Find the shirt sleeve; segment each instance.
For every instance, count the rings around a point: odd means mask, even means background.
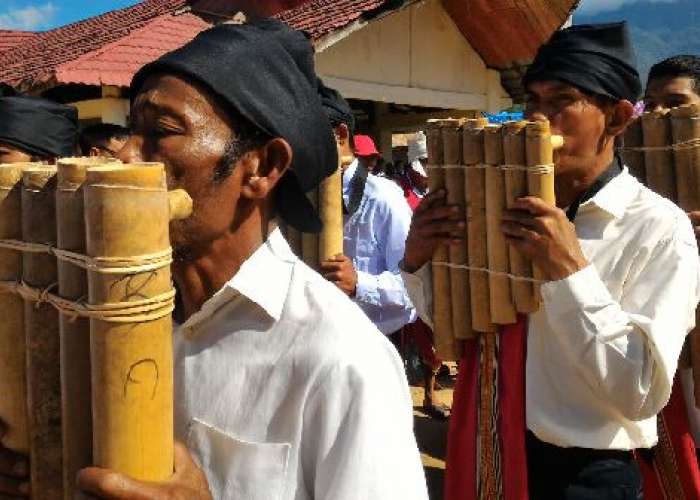
[[[433,316],[432,270],[430,262],[423,265],[419,270],[414,273],[410,273],[402,271],[402,277],[409,296],[421,320],[433,330]]]
[[[427,500],[427,489],[419,452],[413,431],[412,403],[401,361],[386,340],[387,346],[383,348],[386,355],[379,358],[368,353],[369,362],[333,367],[305,409],[305,427],[310,435],[304,438],[303,456],[307,485],[316,500],[396,499]]]
[[[381,308],[385,310],[412,310],[413,306],[405,287],[399,268],[399,263],[403,258],[406,240],[410,226],[412,214],[409,207],[404,198],[397,195],[397,203],[392,203],[391,198],[384,201],[382,210],[378,210],[376,216],[380,218],[376,225],[377,229],[375,237],[378,241],[378,250],[381,254],[385,270],[377,274],[361,271],[357,271],[358,278],[355,298],[359,303]]]
[[[692,238],[675,232],[669,238],[658,242],[648,253],[644,266],[636,276],[624,285],[620,302],[614,300],[593,264],[565,279],[545,284],[542,288],[546,318],[555,334],[551,341],[560,343],[561,350],[569,357],[570,366],[579,372],[583,381],[600,399],[630,420],[639,421],[655,416],[666,404],[670,396],[673,379],[685,337],[692,328],[695,320],[694,312],[698,301],[698,276],[699,262],[697,248]]]

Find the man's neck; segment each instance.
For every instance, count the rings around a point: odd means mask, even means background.
[[[557,200],[557,206],[560,208],[565,208],[569,206],[582,194],[586,191],[614,160],[614,155],[611,149],[610,151],[595,157],[588,165],[556,174],[555,181],[555,189]]]
[[[200,310],[205,302],[220,290],[237,274],[244,262],[252,256],[268,237],[268,223],[262,224],[259,219],[250,218],[242,223],[235,231],[228,232],[212,242],[204,249],[199,249],[197,256],[177,261],[172,266],[174,280],[176,281],[182,300],[184,319],[188,318]]]

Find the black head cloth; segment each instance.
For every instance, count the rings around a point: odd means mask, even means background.
[[[581,25],[575,26],[556,32],[546,44],[541,47],[534,61],[527,71],[523,81],[525,88],[535,81],[552,80],[560,80],[586,92],[610,97],[616,100],[627,100],[633,103],[637,101],[642,91],[642,85],[636,65],[636,60],[627,23],[616,23]]]
[[[355,128],[355,119],[350,105],[338,91],[332,88],[328,87],[319,79],[318,82],[318,87],[322,100],[323,107],[332,125],[343,124],[347,125],[350,134],[354,134]]]
[[[275,190],[275,201],[279,216],[292,226],[304,232],[320,232],[322,225],[317,213],[304,194],[315,188],[337,168],[337,151],[329,121],[322,107],[318,92],[312,46],[305,35],[274,19],[265,19],[244,24],[224,24],[201,33],[193,41],[147,65],[136,74],[131,85],[132,95],[136,95],[147,77],[155,73],[181,74],[200,82],[249,122],[271,138],[284,138],[294,151],[291,169],[280,181]]]
[[[75,155],[75,146],[79,132],[78,115],[76,108],[38,97],[22,96],[0,97],[0,140],[27,153],[41,158],[54,157],[68,157]]]

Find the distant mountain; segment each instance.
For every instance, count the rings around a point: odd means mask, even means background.
[[[627,5],[613,11],[603,12],[593,15],[574,14],[574,24],[581,24],[595,22],[606,22],[626,20],[630,23],[639,63],[640,72],[645,80],[651,65],[669,56],[680,54],[693,54],[700,55],[700,0],[680,0],[672,3],[662,2],[650,2],[642,0],[633,4]]]

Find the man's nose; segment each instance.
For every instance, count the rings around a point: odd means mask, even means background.
[[[133,163],[139,163],[144,161],[141,152],[142,139],[136,135],[132,135],[117,153],[116,158],[126,164]]]

